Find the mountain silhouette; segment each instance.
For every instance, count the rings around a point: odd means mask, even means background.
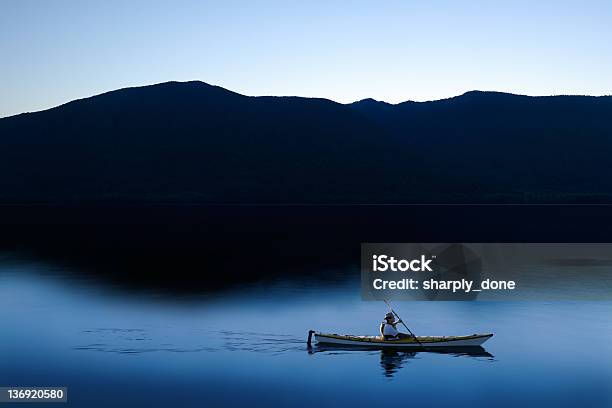
[[[22,114],[0,119],[0,202],[157,202],[180,203],[340,203],[569,202],[612,202],[612,120],[612,97],[568,96],[532,97],[493,92],[472,91],[453,98],[428,102],[406,102],[394,105],[369,99],[343,105],[326,99],[291,97],[249,97],[201,82],[169,82],[156,85],[122,89],[78,100],[44,111]]]

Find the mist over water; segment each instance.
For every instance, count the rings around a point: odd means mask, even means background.
[[[375,404],[388,392],[400,401],[403,395],[427,405],[503,405],[608,406],[612,401],[608,388],[612,385],[612,302],[397,302],[394,306],[416,335],[454,335],[488,332],[496,333],[481,353],[470,354],[307,348],[306,337],[309,329],[338,333],[375,334],[387,308],[382,303],[361,301],[358,273],[340,270],[329,281],[276,279],[212,293],[167,294],[162,291],[134,291],[78,275],[59,265],[14,258],[0,262],[0,344],[0,377],[5,385],[46,385],[69,386],[69,403],[80,406],[108,406],[119,402],[168,407],[180,400],[182,406],[220,405],[237,406],[257,402],[295,406],[319,405],[328,406],[344,403]]]

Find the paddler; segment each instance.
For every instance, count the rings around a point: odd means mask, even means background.
[[[402,333],[397,330],[396,325],[402,323],[401,319],[395,321],[393,313],[388,312],[380,326],[380,331],[381,335],[384,340],[397,340],[410,337],[412,336]]]

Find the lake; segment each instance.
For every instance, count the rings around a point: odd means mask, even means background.
[[[485,344],[485,351],[477,354],[346,350],[315,347],[308,349],[306,343],[308,329],[353,334],[377,334],[378,326],[387,309],[383,303],[361,301],[358,272],[350,268],[329,271],[327,280],[309,279],[307,274],[290,279],[276,278],[211,292],[168,292],[161,290],[139,290],[73,272],[68,266],[25,256],[12,256],[0,261],[0,386],[67,386],[69,406],[103,407],[123,405],[158,407],[250,406],[374,406],[386,403],[426,406],[612,406],[612,302],[484,302],[395,302],[397,311],[417,335],[453,335],[492,331],[496,335]]]

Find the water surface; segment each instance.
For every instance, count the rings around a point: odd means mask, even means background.
[[[379,405],[383,396],[403,404],[462,406],[472,405],[495,406],[612,406],[612,302],[404,302],[394,305],[416,335],[449,335],[492,332],[496,335],[485,344],[485,352],[476,354],[306,348],[308,329],[339,333],[374,334],[386,309],[382,303],[361,301],[357,271],[339,271],[335,280],[324,283],[303,278],[293,281],[274,281],[207,294],[180,295],[161,292],[136,292],[78,277],[59,265],[12,260],[0,263],[0,386],[56,385],[69,387],[69,405],[95,407],[132,404],[136,406],[234,406],[279,404],[289,406]]]

